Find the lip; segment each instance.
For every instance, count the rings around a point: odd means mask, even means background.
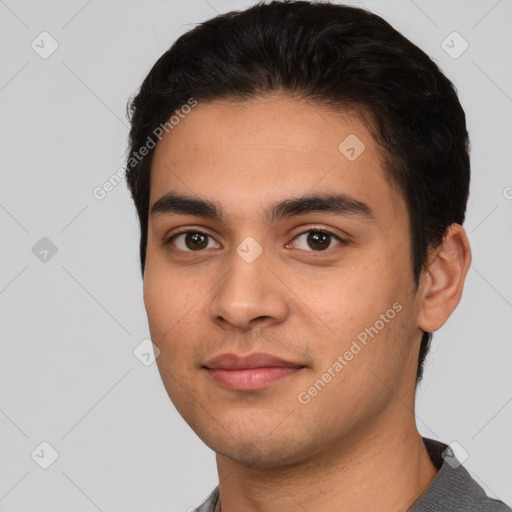
[[[228,353],[215,357],[207,362],[204,367],[216,383],[225,388],[230,390],[249,391],[253,391],[266,388],[275,382],[286,378],[298,372],[306,366],[282,359],[269,354],[259,353],[244,356]]]

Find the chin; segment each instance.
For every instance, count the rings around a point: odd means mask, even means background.
[[[244,466],[264,468],[268,469],[286,466],[292,466],[303,462],[313,455],[314,446],[306,440],[302,442],[297,439],[285,439],[276,435],[268,437],[256,436],[249,438],[246,434],[243,439],[224,433],[221,439],[217,438],[213,439],[211,433],[206,436],[200,436],[205,443],[216,453]]]

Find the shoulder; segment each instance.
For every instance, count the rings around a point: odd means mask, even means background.
[[[409,512],[455,512],[462,511],[469,512],[512,512],[510,508],[503,502],[488,497],[482,488],[456,458],[450,448],[445,444],[429,439],[424,439],[425,445],[434,463],[439,468],[439,472],[431,484],[409,510]]]
[[[218,500],[219,494],[219,487],[217,486],[206,500],[197,508],[192,511],[194,512],[214,512]]]

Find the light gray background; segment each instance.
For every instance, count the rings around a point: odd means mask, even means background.
[[[138,257],[138,224],[126,186],[122,183],[99,201],[91,193],[124,164],[128,128],[125,116],[126,100],[134,93],[154,62],[181,33],[215,14],[250,5],[249,0],[135,1],[42,1],[0,0],[0,131],[1,165],[0,208],[2,251],[0,272],[1,338],[0,379],[0,511],[184,511],[199,504],[217,484],[214,454],[194,435],[174,409],[163,388],[155,364],[145,367],[132,352],[149,334],[142,299]],[[437,333],[423,383],[418,394],[418,424],[422,434],[448,442],[457,441],[470,455],[464,464],[489,494],[512,504],[512,387],[510,326],[512,318],[512,193],[511,154],[512,73],[510,69],[512,1],[443,1],[397,0],[363,2],[426,51],[455,83],[467,113],[472,143],[472,187],[466,226],[473,249],[473,259],[462,302],[446,326]],[[447,54],[441,43],[456,30],[470,45],[456,60]],[[40,32],[47,31],[58,43],[58,49],[45,60],[31,48],[32,40],[47,52],[52,42]],[[58,248],[54,256],[40,252],[31,249],[45,236]],[[50,461],[51,450],[38,445],[45,440],[58,452],[58,459],[46,470],[38,465]],[[462,40],[453,38],[445,43],[460,51]]]

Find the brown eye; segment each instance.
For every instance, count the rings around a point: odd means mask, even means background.
[[[331,248],[334,246],[344,242],[341,238],[327,231],[315,231],[311,231],[305,232],[297,236],[294,241],[296,248],[307,251],[321,252]]]
[[[331,237],[327,233],[319,232],[310,232],[307,238],[307,242],[309,246],[314,250],[324,250],[328,248],[331,242]]]
[[[201,233],[188,233],[185,237],[185,243],[187,247],[191,250],[203,249],[207,247],[208,243],[208,236]]]
[[[220,246],[216,244],[213,238],[205,233],[192,231],[187,232],[183,232],[173,236],[171,238],[168,242],[179,250],[187,252],[197,252],[205,249]]]

